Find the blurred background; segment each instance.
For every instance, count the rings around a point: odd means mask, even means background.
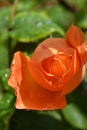
[[[30,111],[22,110],[16,110],[14,106],[15,98],[13,90],[8,86],[7,82],[10,70],[10,66],[11,62],[14,52],[19,51],[21,51],[26,54],[30,56],[31,56],[34,50],[39,43],[45,39],[49,37],[65,37],[65,33],[68,28],[69,28],[71,24],[74,24],[82,29],[85,35],[86,41],[87,39],[87,0],[0,0],[0,130],[87,130],[87,75],[85,76],[83,81],[76,90],[74,90],[71,94],[67,95],[67,106],[66,108],[62,110],[42,111],[36,111],[28,110]]]

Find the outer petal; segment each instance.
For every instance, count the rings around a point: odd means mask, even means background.
[[[82,67],[86,61],[85,54],[85,50],[86,44],[84,34],[79,28],[73,25],[68,29],[68,31],[66,33],[66,38],[69,43],[75,48],[76,48],[79,54],[79,55],[81,62]]]
[[[77,27],[73,25],[71,25],[71,26],[66,33],[66,38],[73,47],[77,48],[77,47],[82,45],[85,41],[84,33]]]
[[[85,69],[86,71],[85,66],[85,65],[74,75],[73,76],[69,82],[65,87],[62,93],[62,95],[65,95],[69,93],[75,89],[77,86],[78,88],[78,86],[81,82],[83,80],[85,73]]]
[[[70,82],[71,84],[72,85],[72,82],[71,82],[72,77],[74,77],[74,75],[80,70],[81,66],[80,66],[79,58],[78,56],[76,50],[74,50],[73,58],[72,58],[72,61],[70,66],[67,72],[65,74],[61,79],[59,83],[61,85],[63,84],[64,87],[63,88],[64,88],[64,90],[66,90],[67,91],[67,88],[66,87],[67,87],[67,83],[69,83]],[[76,85],[74,81],[74,84]],[[73,86],[72,86],[72,89],[73,89]],[[70,91],[69,89],[68,91]],[[70,89],[70,88],[69,88]]]
[[[16,105],[15,103],[16,107],[16,108],[21,109],[28,109],[43,110],[60,109],[65,107],[66,103],[65,96],[60,96],[60,92],[55,92],[49,91],[43,88],[37,84],[31,76],[30,71],[30,59],[25,56],[20,52],[16,52],[18,53],[15,53],[13,61],[11,68],[11,74],[9,78],[8,83],[10,85],[14,88],[16,96],[17,96]]]
[[[32,58],[31,57],[32,62],[36,65],[42,61],[46,58],[50,57],[57,54],[59,52],[57,51],[63,48],[72,47],[67,43],[69,42],[65,42],[67,41],[63,38],[47,38],[49,39],[45,40],[39,45],[38,46],[34,52]]]

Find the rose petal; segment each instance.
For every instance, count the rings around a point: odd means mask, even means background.
[[[73,74],[74,76],[76,72],[77,73],[81,67],[80,64],[78,56],[76,52],[76,50],[74,50],[73,57],[72,56],[72,61],[67,71],[62,77],[59,81],[59,86],[63,88],[64,90],[66,87],[68,82],[70,82],[70,81],[73,76]]]
[[[60,96],[60,91],[55,92],[49,91],[45,89],[36,83],[32,77],[31,78],[30,69],[30,59],[25,56],[20,52],[16,52],[18,53],[15,53],[13,61],[14,61],[14,65],[13,63],[11,67],[11,72],[12,72],[9,78],[8,83],[10,85],[14,88],[16,96],[17,96],[16,105],[15,103],[16,107],[16,108],[21,109],[28,109],[43,110],[60,109],[65,107],[66,103],[66,101],[65,96]]]
[[[69,82],[69,81],[75,73],[77,73],[80,68],[80,63],[78,55],[75,49],[71,48],[67,48],[65,51],[69,53],[70,56],[71,54],[73,58],[72,59],[70,66],[68,66],[68,69],[62,77],[61,79],[60,77],[60,80],[55,77],[55,74],[54,76],[49,74],[47,70],[47,73],[44,71],[43,70],[41,67],[40,62],[39,65],[36,66],[36,70],[35,68],[32,63],[31,69],[31,71],[30,69],[32,75],[34,79],[39,85],[39,82],[41,86],[46,89],[52,91],[57,91],[61,90],[65,87],[66,87],[67,82]],[[40,75],[39,70],[45,75],[41,76],[41,73]],[[45,68],[47,69],[46,66]],[[44,77],[43,79],[41,78]],[[49,57],[48,59],[50,59]]]
[[[64,38],[50,38],[46,40],[45,40],[39,45],[38,46],[34,52],[32,58],[31,59],[33,64],[34,62],[34,65],[36,65],[42,61],[46,58],[50,57],[57,54],[58,53],[58,49],[59,51],[60,49],[70,47],[70,46],[66,41]]]
[[[74,75],[73,76],[70,81],[69,81],[67,85],[64,89],[62,93],[62,95],[65,95],[71,92],[76,88],[77,88],[79,84],[80,84],[83,79],[85,74],[85,69],[86,71],[85,66],[85,65]]]
[[[43,64],[39,64],[38,66],[33,65],[35,64],[30,63],[30,72],[33,78],[37,83],[38,84],[42,87],[48,90],[53,91],[58,91],[63,89],[61,88],[60,88],[57,86],[55,86],[55,82],[57,82],[59,81],[55,79],[55,75],[50,74],[45,72],[44,70],[43,72],[42,65]],[[54,82],[54,86],[52,82],[52,80]]]
[[[66,38],[69,43],[75,48],[76,48],[79,54],[79,55],[81,62],[82,67],[86,61],[85,56],[84,56],[86,44],[84,34],[80,29],[81,28],[75,27],[77,26],[72,25],[68,30],[66,33]]]
[[[58,54],[58,50],[69,48],[70,46],[66,41],[65,39],[59,38],[50,38],[46,40],[39,45],[34,52],[32,57],[31,60],[31,71],[30,69],[32,77],[36,80],[35,81],[43,87],[47,89],[47,90],[56,91],[63,89],[61,88],[63,87],[58,87],[61,85],[57,86],[59,85],[56,86],[52,84],[51,80],[53,79],[54,82],[54,79],[56,83],[55,76],[51,75],[50,75],[47,73],[43,74],[45,73],[42,73],[41,64],[41,62],[45,59],[57,54]]]
[[[73,47],[77,48],[77,47],[82,45],[85,41],[84,33],[80,30],[81,29],[73,25],[71,25],[71,26],[66,33],[66,38]]]

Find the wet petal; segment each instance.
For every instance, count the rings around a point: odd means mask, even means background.
[[[45,110],[60,109],[65,107],[66,103],[66,101],[65,96],[60,96],[60,91],[55,92],[49,91],[45,89],[36,83],[34,79],[32,77],[30,73],[30,61],[31,63],[30,59],[25,56],[20,52],[16,52],[18,53],[15,53],[13,61],[14,61],[14,65],[13,63],[11,67],[11,72],[12,72],[10,76],[8,81],[9,85],[10,85],[14,88],[16,96],[17,96],[16,105],[15,103],[16,107],[16,108],[21,109],[30,109],[41,110]]]

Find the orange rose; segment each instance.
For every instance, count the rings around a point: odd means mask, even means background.
[[[66,105],[66,100],[65,95],[69,93],[73,90],[79,85],[83,78],[85,73],[85,63],[87,59],[87,49],[85,40],[83,32],[78,28],[73,25],[72,25],[66,33],[66,39],[62,38],[50,38],[44,41],[40,44],[38,46],[34,52],[32,57],[31,58],[31,59],[20,52],[16,52],[13,59],[11,67],[11,72],[10,76],[8,80],[8,84],[14,88],[15,92],[15,94],[17,97],[15,106],[19,109],[27,109],[44,110],[61,109],[65,107]]]

